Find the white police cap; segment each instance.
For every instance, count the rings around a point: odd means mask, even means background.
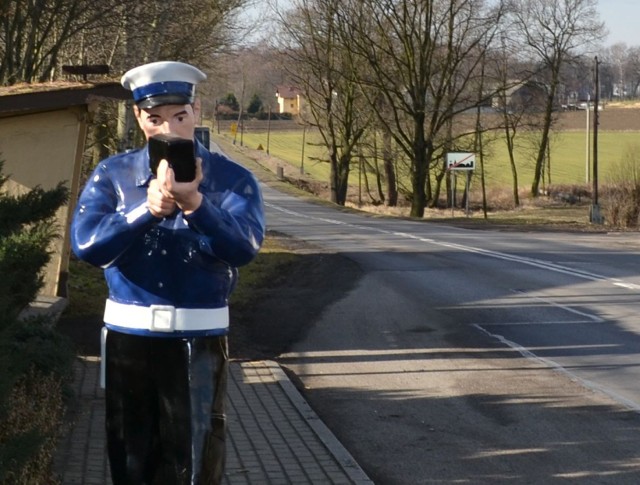
[[[157,106],[171,104],[192,104],[195,96],[195,87],[197,83],[206,79],[206,75],[195,67],[185,63],[170,61],[160,61],[139,66],[128,71],[122,76],[121,81],[122,86],[132,91],[135,103],[141,108],[151,108]]]

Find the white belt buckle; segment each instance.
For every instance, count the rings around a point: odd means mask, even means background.
[[[151,317],[150,331],[166,332],[170,332],[174,331],[176,310],[174,306],[162,305],[150,305]]]

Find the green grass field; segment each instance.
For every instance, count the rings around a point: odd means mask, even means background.
[[[281,159],[294,166],[298,167],[304,162],[304,170],[317,180],[328,180],[329,168],[327,163],[318,162],[317,158],[326,159],[326,149],[321,146],[319,133],[313,131],[305,133],[304,158],[303,162],[303,132],[294,130],[271,132],[268,138],[266,132],[245,133],[237,136],[236,143],[255,150],[260,144],[266,150],[268,145],[270,155]],[[551,147],[551,183],[557,185],[561,184],[576,185],[587,184],[587,134],[583,131],[567,131],[553,135]],[[598,136],[598,177],[600,182],[606,183],[614,173],[621,173],[620,165],[625,159],[640,162],[640,131],[599,131]],[[512,178],[505,141],[499,138],[488,144],[485,150],[485,175],[488,186],[495,187],[511,186]],[[519,185],[527,188],[532,183],[534,154],[522,147],[517,152],[517,165]],[[358,173],[356,169],[352,170],[353,184],[357,184]],[[476,157],[476,167],[475,176],[479,175],[479,157]],[[590,134],[589,148],[593,145],[593,134]],[[592,153],[589,160],[593,161]]]

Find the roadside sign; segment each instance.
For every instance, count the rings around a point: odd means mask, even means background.
[[[447,154],[447,170],[452,170],[471,171],[475,169],[475,153],[457,152],[452,152]]]

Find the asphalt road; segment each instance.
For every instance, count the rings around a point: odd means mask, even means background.
[[[359,264],[365,274],[357,286],[313,321],[305,338],[278,361],[295,375],[308,401],[376,484],[465,483],[616,483],[640,483],[640,284],[640,239],[637,234],[573,234],[521,233],[474,230],[346,213],[286,196],[265,187],[268,227],[345,256]]]

